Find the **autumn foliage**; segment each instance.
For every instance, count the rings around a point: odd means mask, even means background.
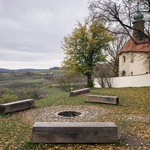
[[[104,29],[105,20],[98,21],[93,19],[91,22],[91,20],[87,20],[83,23],[85,24],[78,23],[78,26],[73,30],[71,34],[65,37],[63,42],[62,47],[66,55],[62,64],[65,69],[68,73],[79,73],[86,76],[87,78],[87,86],[89,87],[93,87],[93,82],[92,78],[93,70],[97,63],[101,63],[101,62],[105,61],[105,57],[106,57],[103,52],[108,49],[109,45],[108,43],[113,39],[111,35],[105,30]]]

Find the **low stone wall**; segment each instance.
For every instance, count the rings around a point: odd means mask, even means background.
[[[117,77],[109,78],[109,80],[111,84],[112,87],[114,88],[129,87],[139,87],[150,86],[150,74],[143,74],[145,75],[130,76]],[[101,87],[98,82],[98,79],[95,78],[94,81],[94,85],[95,85],[94,87],[98,88],[102,88]],[[106,86],[107,87],[108,87],[107,83]]]
[[[30,108],[35,106],[34,100],[32,99],[25,99],[27,100],[22,100],[14,102],[3,104],[0,105],[0,114],[10,113],[13,112],[22,110]]]
[[[118,130],[116,125],[112,122],[35,122],[32,129],[32,142],[35,143],[112,143],[117,142],[118,138]]]

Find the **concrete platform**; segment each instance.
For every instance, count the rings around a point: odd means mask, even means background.
[[[10,113],[13,112],[22,110],[27,109],[28,109],[35,106],[34,99],[25,99],[27,100],[22,100],[14,102],[3,104],[0,105],[0,114]]]
[[[32,142],[35,143],[112,143],[117,142],[118,138],[118,130],[116,125],[112,122],[35,122],[32,129]]]
[[[75,90],[70,92],[70,96],[74,96],[82,94],[89,93],[90,92],[90,88],[83,88],[85,89]]]
[[[86,98],[86,102],[91,102],[100,103],[107,104],[118,105],[119,103],[119,97],[115,96],[107,96],[93,95],[87,95]]]

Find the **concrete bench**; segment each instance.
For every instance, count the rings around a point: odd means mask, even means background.
[[[3,114],[13,112],[22,110],[30,108],[35,106],[34,100],[32,99],[25,99],[27,100],[22,100],[14,102],[3,104],[0,105],[0,114]]]
[[[86,98],[86,102],[94,102],[108,104],[118,105],[119,103],[119,97],[115,96],[107,96],[93,95],[87,95]]]
[[[112,122],[35,122],[32,128],[32,142],[35,143],[112,143],[117,142],[118,138],[118,130],[116,125]]]
[[[88,88],[83,88],[85,89],[75,90],[70,92],[70,96],[74,96],[82,94],[89,93],[90,91],[90,89]]]

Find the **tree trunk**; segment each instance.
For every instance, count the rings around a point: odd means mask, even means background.
[[[93,87],[94,86],[93,83],[92,77],[92,73],[89,73],[85,76],[87,76],[87,87]]]

